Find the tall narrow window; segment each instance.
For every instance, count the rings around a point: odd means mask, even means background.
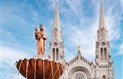
[[[58,48],[56,48],[56,54],[57,58],[56,56],[57,60],[59,60],[58,57],[59,59],[59,55],[58,51],[59,53]]]
[[[55,60],[55,48],[53,48],[53,60]]]
[[[104,50],[105,60],[107,60],[107,51],[105,47]]]
[[[101,57],[100,55],[102,61],[103,59],[103,49],[101,47]]]
[[[103,75],[103,79],[106,79],[106,77],[107,76]]]

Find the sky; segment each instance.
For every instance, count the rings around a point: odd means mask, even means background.
[[[0,14],[1,22],[1,29],[0,27],[1,35],[1,40],[0,45],[1,43],[0,62],[1,60],[0,67],[0,71],[1,71],[0,75],[1,79],[17,79],[21,78],[15,66],[15,62],[19,60],[19,59],[30,58],[36,55],[37,50],[35,37],[34,36],[34,31],[35,27],[39,27],[39,24],[43,24],[47,35],[46,48],[46,55],[48,55],[49,51],[49,46],[51,38],[51,33],[53,26],[54,15],[55,5],[55,0],[1,0],[0,8],[2,9],[0,10],[1,16]],[[77,55],[77,46],[80,45],[81,47],[81,53],[86,59],[90,61],[94,61],[95,55],[95,45],[97,37],[97,31],[99,23],[100,1],[101,0],[59,0],[60,22],[61,27],[63,35],[64,46],[65,56],[65,60],[68,61],[72,59],[73,57]],[[113,63],[114,71],[114,75],[115,79],[123,79],[123,26],[123,0],[102,0],[103,4],[104,14],[105,21],[107,30],[108,30],[108,35],[110,43],[110,52]],[[22,79],[24,79],[23,76]]]

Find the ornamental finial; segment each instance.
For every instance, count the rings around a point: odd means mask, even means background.
[[[78,52],[80,52],[80,45],[78,45]]]

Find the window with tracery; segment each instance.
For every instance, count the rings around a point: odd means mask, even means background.
[[[83,74],[82,73],[78,73],[75,75],[75,79],[85,79]]]

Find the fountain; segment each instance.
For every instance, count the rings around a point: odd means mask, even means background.
[[[28,59],[26,59],[26,58],[22,60],[16,61],[16,66],[19,72],[20,73],[27,79],[56,79],[60,78],[60,77],[63,73],[63,65],[59,62],[55,61],[51,61],[49,58],[44,55],[45,49],[44,51],[45,47],[45,43],[46,37],[44,30],[43,25],[40,25],[40,30],[38,33],[38,29],[35,29],[35,37],[37,41],[37,49],[38,47],[37,55],[32,58]]]

